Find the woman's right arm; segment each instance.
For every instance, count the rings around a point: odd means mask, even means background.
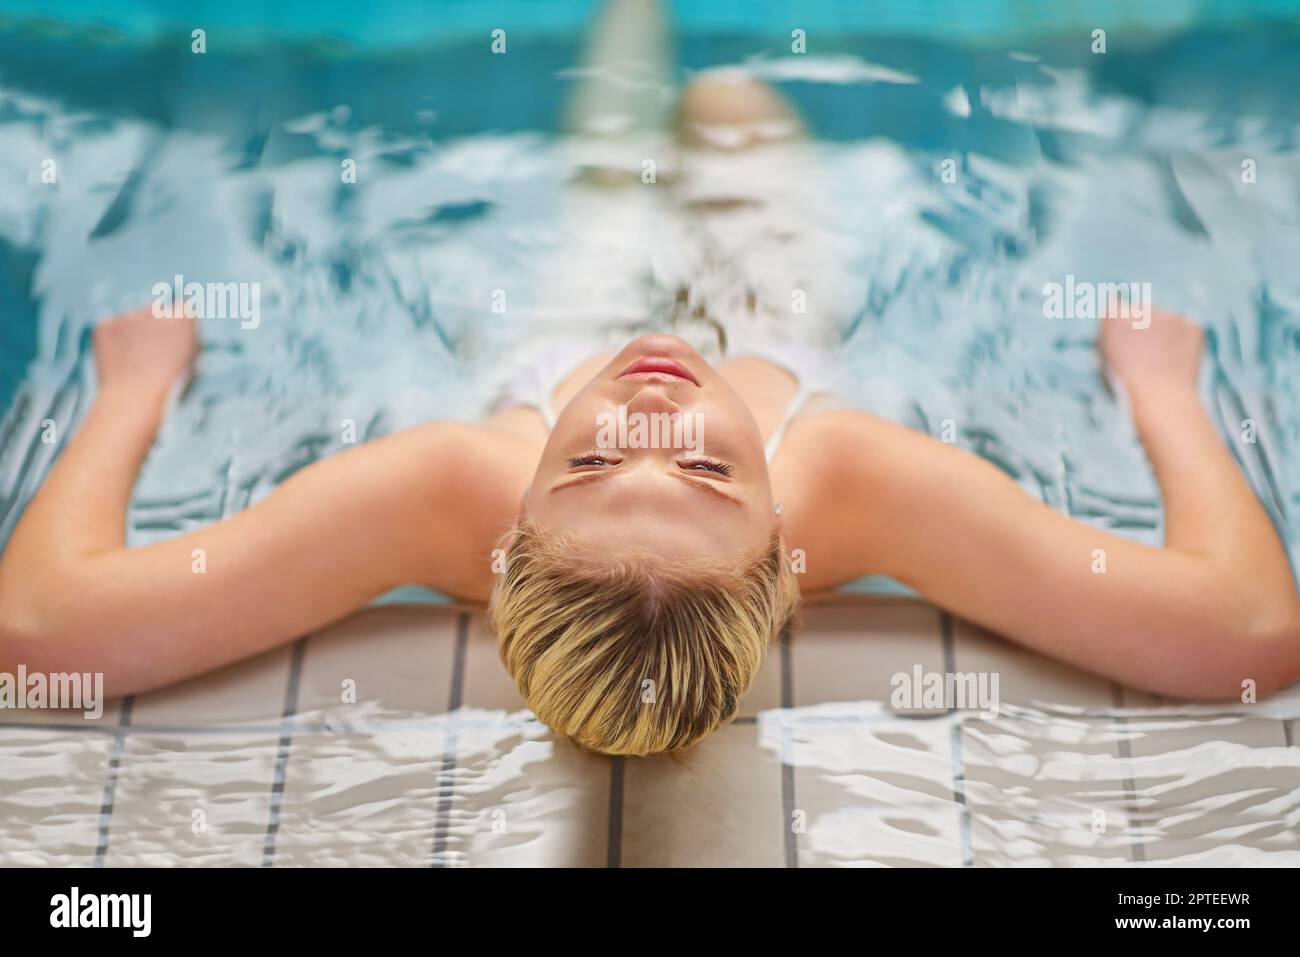
[[[996,466],[954,446],[864,413],[840,412],[814,417],[803,438],[805,461],[829,461],[827,486],[815,499],[823,517],[793,542],[806,548],[811,586],[823,587],[866,574],[885,574],[905,583],[941,606],[1041,652],[1124,683],[1175,697],[1222,700],[1239,698],[1249,686],[1263,695],[1300,678],[1300,600],[1286,551],[1267,514],[1201,405],[1195,387],[1203,348],[1200,329],[1179,317],[1158,312],[1147,330],[1107,319],[1100,339],[1105,358],[1129,390],[1138,431],[1152,461],[1164,500],[1165,546],[1148,546],[1071,519],[1031,497]]]
[[[297,472],[264,500],[225,521],[147,547],[125,547],[126,510],[140,465],[152,442],[170,384],[188,362],[194,334],[173,321],[138,314],[114,320],[96,333],[101,389],[93,408],[28,507],[0,560],[0,670],[102,672],[112,696],[148,690],[248,657],[321,627],[401,584],[420,583],[463,598],[482,599],[490,587],[492,544],[510,524],[531,471],[526,449],[511,448],[511,437],[464,423],[434,423],[361,445]]]

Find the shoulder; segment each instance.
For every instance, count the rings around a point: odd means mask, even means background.
[[[380,505],[389,521],[395,547],[407,550],[413,556],[409,565],[417,570],[414,580],[468,600],[485,600],[491,581],[489,558],[492,550],[514,522],[538,461],[535,444],[502,430],[467,423],[439,422],[412,429],[379,442],[392,442],[390,455],[377,468],[368,492],[374,498],[388,498],[387,505]]]
[[[400,458],[404,472],[429,494],[466,496],[477,501],[493,494],[505,494],[517,507],[519,497],[531,479],[541,452],[541,444],[533,437],[505,428],[462,422],[435,422],[393,435],[395,458]]]
[[[1005,476],[995,465],[955,445],[945,443],[930,435],[873,414],[856,410],[836,409],[794,420],[772,466],[773,490],[788,497],[806,514],[808,523],[830,524],[850,520],[876,534],[909,535],[919,517],[957,507],[980,507],[971,489],[987,486],[992,475],[1005,481]]]
[[[420,519],[435,520],[440,526],[475,525],[483,517],[494,520],[503,514],[513,514],[537,464],[537,451],[532,443],[503,431],[468,423],[441,421],[418,426],[367,442],[313,467],[330,476],[330,485],[344,489],[354,500],[356,505],[405,529],[420,524]]]
[[[806,590],[819,591],[865,575],[894,575],[909,564],[908,556],[925,542],[919,530],[936,505],[935,496],[949,497],[961,464],[952,458],[961,454],[924,434],[866,412],[837,408],[795,419],[772,465],[773,493],[781,504],[786,541],[807,554],[807,569],[799,584]]]
[[[892,473],[891,460],[902,455],[914,454],[928,447],[932,441],[928,436],[873,414],[853,409],[833,408],[823,411],[811,411],[793,420],[775,457],[774,468],[795,469],[803,475],[805,482],[821,487],[841,486],[848,481],[854,483],[886,481]]]
[[[817,541],[837,539],[847,526],[872,535],[884,534],[895,523],[906,522],[905,516],[937,487],[940,491],[958,462],[950,461],[953,450],[925,434],[867,412],[838,408],[801,416],[793,420],[771,466],[773,490],[793,531]],[[939,482],[922,480],[927,476],[939,476]]]

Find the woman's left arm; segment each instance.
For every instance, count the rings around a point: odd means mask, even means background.
[[[887,421],[857,412],[828,413],[803,441],[834,442],[836,464],[817,479],[825,490],[814,495],[822,513],[791,546],[805,548],[813,588],[870,574],[885,574],[900,580],[943,607],[1029,647],[1121,682],[1181,698],[1236,699],[1249,679],[1262,694],[1300,678],[1300,601],[1285,549],[1265,512],[1199,402],[1195,387],[1202,349],[1201,330],[1176,316],[1160,313],[1148,330],[1106,320],[1101,339],[1103,354],[1130,394],[1137,429],[1154,466],[1165,506],[1165,547],[1143,545],[1073,520],[1029,496],[1001,470],[976,456]]]
[[[145,691],[260,653],[332,622],[398,584],[421,583],[458,596],[481,600],[491,586],[491,547],[515,515],[536,456],[511,436],[459,422],[433,422],[360,445],[302,468],[260,502],[222,521],[143,547],[126,546],[127,509],[140,467],[155,437],[170,386],[188,365],[196,345],[193,320],[155,318],[144,312],[117,317],[97,328],[95,346],[101,388],[91,410],[25,511],[0,559],[0,672],[25,664],[32,672],[102,671],[110,696]]]

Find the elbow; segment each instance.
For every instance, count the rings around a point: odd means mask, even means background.
[[[1283,614],[1262,617],[1252,624],[1244,639],[1253,651],[1256,675],[1246,676],[1255,682],[1254,688],[1261,697],[1288,687],[1300,678],[1300,606],[1293,606]]]
[[[69,582],[46,578],[37,586],[16,588],[12,582],[0,588],[0,673],[16,675],[24,670],[28,674],[98,673],[104,675],[102,688],[110,698],[136,690],[123,685],[117,669],[106,668],[103,651],[105,631],[96,629],[70,596],[79,594]],[[52,592],[45,589],[58,585]]]
[[[1211,646],[1219,652],[1201,655],[1197,665],[1183,673],[1182,688],[1173,690],[1176,695],[1194,700],[1217,702],[1251,703],[1288,687],[1300,679],[1300,607],[1279,613],[1257,614],[1213,629]]]
[[[34,648],[38,647],[43,631],[42,624],[26,605],[12,595],[0,589],[0,674],[15,674],[19,665],[29,663]]]
[[[34,607],[33,596],[36,591],[28,581],[15,580],[11,563],[0,561],[0,661],[8,661],[10,650],[20,642],[40,632],[38,609]]]
[[[17,581],[0,566],[0,663],[27,662],[35,655],[45,656],[66,631],[69,611],[76,603],[70,596],[79,594],[77,588],[64,576],[52,574],[28,575]]]

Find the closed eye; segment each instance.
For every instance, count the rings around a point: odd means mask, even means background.
[[[601,468],[612,466],[619,464],[619,460],[608,455],[592,452],[569,458],[566,462],[570,468],[590,467]]]
[[[730,476],[734,471],[733,466],[719,460],[707,458],[695,458],[677,463],[684,471],[710,471],[725,476]]]
[[[553,486],[551,492],[562,492],[594,484],[599,482],[612,481],[616,478],[615,469],[606,466],[619,464],[599,455],[574,457],[571,461],[578,462],[578,474],[572,475],[568,480]],[[682,469],[672,473],[672,477],[677,479],[695,489],[720,498],[733,505],[744,508],[745,501],[722,490],[724,482],[706,479],[698,474],[706,469],[690,470]],[[595,465],[584,467],[580,460],[594,458],[600,461]]]
[[[601,470],[621,465],[621,459],[607,453],[599,452],[589,452],[566,459],[569,469]],[[720,460],[706,457],[697,457],[680,461],[676,464],[684,472],[710,472],[724,477],[732,475],[734,471],[734,466]]]

